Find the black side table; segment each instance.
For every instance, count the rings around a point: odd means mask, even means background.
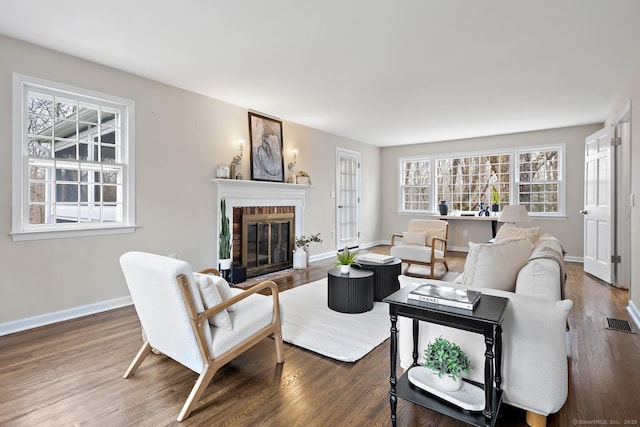
[[[473,311],[459,309],[428,303],[409,303],[407,297],[410,289],[404,288],[390,295],[382,301],[388,302],[391,323],[390,356],[390,397],[392,426],[396,427],[396,406],[398,397],[454,418],[476,426],[495,426],[503,395],[501,387],[502,325],[504,312],[509,299],[483,294],[478,304]],[[486,347],[484,373],[485,409],[481,412],[466,411],[410,384],[406,372],[397,380],[396,375],[398,335],[397,323],[398,315],[413,319],[413,366],[418,365],[418,354],[419,320],[483,334]],[[469,382],[482,387],[483,385],[470,381]]]
[[[374,301],[381,301],[390,294],[400,289],[400,286],[398,276],[402,274],[401,268],[402,266],[402,260],[399,258],[395,258],[392,262],[386,263],[364,262],[360,260],[357,261],[363,269],[373,271],[374,275]]]
[[[374,273],[371,271],[351,268],[349,274],[342,275],[339,267],[328,271],[328,306],[331,310],[347,313],[359,313],[368,311],[373,308],[374,286],[373,277]]]

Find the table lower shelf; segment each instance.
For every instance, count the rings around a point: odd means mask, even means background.
[[[406,372],[397,380],[395,396],[448,416],[475,426],[483,427],[487,425],[486,419],[481,411],[469,411],[462,409],[419,388],[410,383]],[[499,409],[502,402],[502,391],[497,391],[494,387],[492,401],[493,405],[492,412],[494,415],[490,425],[494,426],[496,422]],[[481,384],[473,382],[471,383],[481,386]]]

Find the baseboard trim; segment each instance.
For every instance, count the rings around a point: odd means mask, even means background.
[[[628,307],[627,305],[627,310],[636,326],[637,330],[640,330],[640,311],[637,306],[636,306],[632,300],[629,300]]]
[[[318,261],[335,257],[337,252],[332,251],[319,254],[311,255],[309,259],[310,262]],[[365,249],[381,245],[388,245],[391,243],[388,241],[384,241],[380,240],[382,241],[377,241],[365,243],[358,246],[359,249]]]
[[[130,296],[118,298],[68,309],[67,309],[2,323],[0,323],[0,336],[4,336],[10,334],[27,330],[85,316],[126,306],[132,305],[132,300]]]

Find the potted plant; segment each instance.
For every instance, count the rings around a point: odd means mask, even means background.
[[[337,261],[334,263],[333,268],[340,266],[341,274],[349,274],[352,265],[361,266],[356,262],[357,254],[353,253],[352,254],[349,250],[347,246],[343,250],[338,252],[336,256]]]
[[[491,211],[494,212],[498,212],[499,210],[500,200],[500,196],[499,192],[495,186],[496,185],[492,185],[491,192]]]
[[[299,170],[296,174],[295,173],[296,177],[295,183],[300,184],[311,185],[311,181],[310,177],[308,173],[302,170]]]
[[[310,252],[309,243],[322,243],[322,239],[319,237],[320,233],[313,235],[305,236],[307,235],[301,235],[296,238],[295,241],[296,248],[301,248],[305,251],[306,257],[306,264],[302,268],[306,267],[309,263]]]
[[[229,219],[226,213],[226,202],[224,198],[220,201],[221,219],[221,227],[219,235],[219,262],[220,270],[229,270],[231,267],[231,237],[229,225]]]
[[[439,336],[432,344],[430,341],[424,352],[425,363],[425,367],[431,370],[437,377],[435,382],[437,387],[443,391],[454,391],[459,390],[462,386],[462,381],[461,372],[469,373],[470,367],[470,362],[465,352],[456,344],[451,342],[445,338]]]

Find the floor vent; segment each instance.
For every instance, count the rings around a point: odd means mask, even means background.
[[[608,329],[636,334],[635,333],[632,329],[628,321],[624,320],[617,319],[607,318],[608,327],[606,328]]]

